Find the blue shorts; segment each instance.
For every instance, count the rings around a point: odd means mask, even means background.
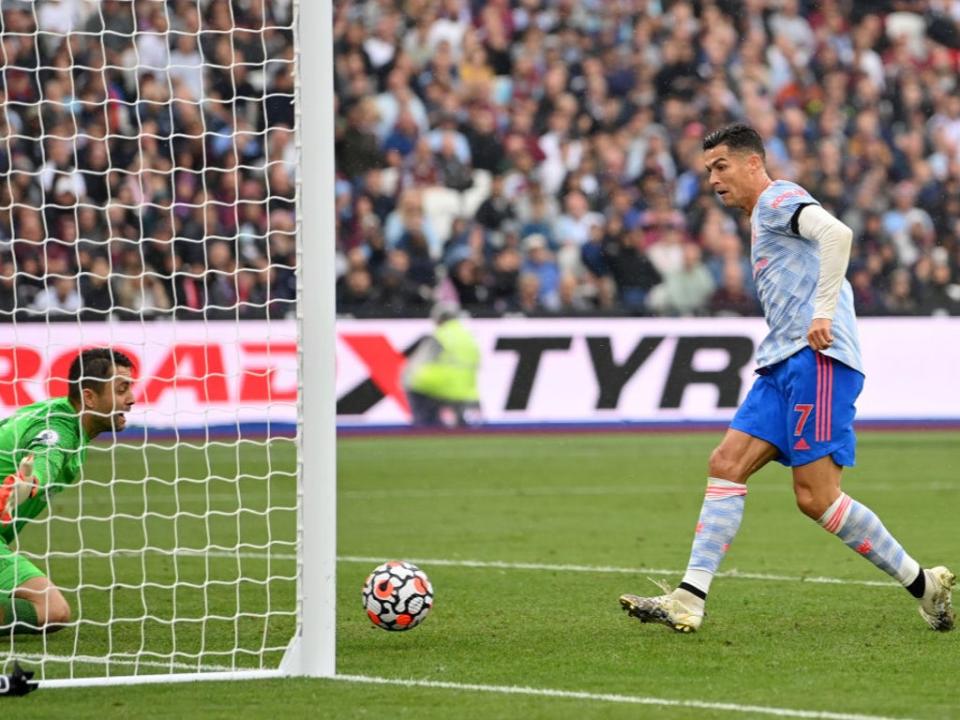
[[[804,465],[830,454],[839,466],[855,465],[855,435],[853,427],[856,400],[862,390],[864,379],[863,374],[834,359],[816,352],[807,347],[787,359],[758,371],[759,375],[737,412],[730,427],[770,443],[779,450],[778,462],[791,467]]]

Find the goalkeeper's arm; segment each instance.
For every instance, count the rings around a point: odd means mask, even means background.
[[[58,476],[64,462],[64,453],[58,448],[44,448],[37,451],[31,451],[21,459],[17,472],[6,477],[0,485],[0,526],[8,526],[12,521],[17,507],[27,500],[34,497],[50,483],[51,479]]]
[[[18,471],[6,477],[0,486],[0,525],[9,525],[12,521],[15,508],[28,499],[35,496],[39,489],[39,481],[34,472],[34,463],[35,459],[33,454],[28,454],[20,461]]]

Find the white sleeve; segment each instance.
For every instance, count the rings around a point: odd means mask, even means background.
[[[807,205],[800,210],[797,225],[800,236],[818,242],[820,249],[820,270],[814,302],[813,318],[823,318],[832,319],[835,311],[841,287],[848,265],[852,243],[853,233],[851,229],[820,206],[816,205]]]

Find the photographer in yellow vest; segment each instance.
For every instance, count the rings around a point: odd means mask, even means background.
[[[403,374],[403,383],[406,390],[415,426],[461,427],[479,422],[480,410],[477,378],[480,362],[480,351],[476,341],[462,321],[459,306],[445,302],[436,304],[430,315],[437,326],[432,335],[423,339],[409,359]]]

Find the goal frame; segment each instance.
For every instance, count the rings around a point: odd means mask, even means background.
[[[297,479],[297,626],[278,668],[272,669],[171,673],[39,680],[40,689],[77,687],[261,679],[284,677],[333,677],[336,673],[336,502],[335,321],[335,197],[333,47],[333,0],[293,0],[294,23],[296,138],[298,153],[296,202],[298,366]]]

